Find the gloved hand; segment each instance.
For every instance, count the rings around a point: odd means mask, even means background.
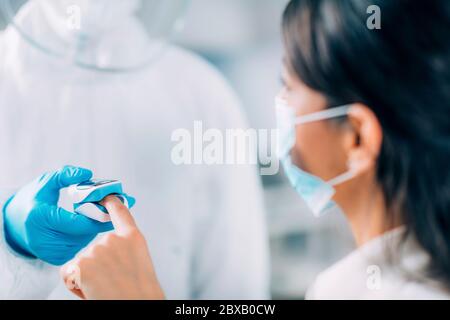
[[[113,230],[112,223],[101,223],[81,215],[69,212],[57,206],[60,189],[73,184],[77,184],[91,179],[92,171],[85,169],[71,166],[67,166],[56,172],[48,173],[43,175],[18,191],[15,195],[10,198],[3,208],[5,235],[8,244],[17,252],[31,257],[35,257],[54,265],[62,265],[73,258],[77,253],[96,237],[98,233]]]

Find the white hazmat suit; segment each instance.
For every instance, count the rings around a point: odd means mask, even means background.
[[[171,161],[172,133],[177,128],[191,129],[195,120],[202,120],[204,128],[245,128],[246,124],[235,96],[220,75],[206,63],[194,55],[176,47],[171,47],[154,63],[138,71],[127,73],[106,73],[80,68],[69,61],[56,58],[31,45],[11,26],[0,37],[0,129],[1,165],[0,187],[18,188],[43,172],[69,164],[86,167],[93,170],[96,177],[121,179],[128,193],[136,197],[137,203],[133,211],[139,226],[148,241],[155,267],[162,286],[169,299],[268,298],[268,245],[260,185],[256,170],[252,165],[230,165],[226,166],[186,165],[177,166]],[[7,247],[2,234],[0,240],[0,298],[47,298],[55,286],[58,276],[56,269],[39,261],[18,257]],[[117,46],[129,47],[130,58],[135,54],[132,48],[141,48],[146,38],[139,24],[130,15],[119,29],[105,38],[99,38],[102,44],[86,54],[96,57],[97,49],[101,47],[103,59],[111,59],[103,53],[113,52]],[[20,21],[43,39],[54,36],[44,10],[38,6],[43,0],[29,1],[19,14]],[[123,50],[117,61],[125,60],[127,50]],[[58,34],[59,39],[70,42],[63,34]]]

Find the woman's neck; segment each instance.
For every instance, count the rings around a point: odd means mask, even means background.
[[[388,223],[389,219],[383,192],[380,186],[374,186],[371,188],[367,188],[362,191],[360,187],[357,192],[353,193],[354,196],[347,206],[344,210],[350,224],[357,246],[359,247],[371,240],[380,236],[386,232],[399,226],[401,223]]]

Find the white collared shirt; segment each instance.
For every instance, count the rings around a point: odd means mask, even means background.
[[[430,257],[418,244],[411,235],[404,239],[405,227],[400,227],[370,241],[319,275],[314,283],[308,290],[307,299],[450,299],[450,291],[441,284],[424,276]]]

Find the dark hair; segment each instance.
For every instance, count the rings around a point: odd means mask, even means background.
[[[377,161],[377,179],[383,191],[389,215],[397,215],[406,226],[407,234],[412,234],[430,256],[429,276],[442,282],[450,289],[450,1],[432,0],[292,0],[286,8],[283,19],[283,28],[287,63],[292,72],[309,87],[325,95],[331,105],[359,102],[371,108],[379,120],[383,130],[383,140],[380,154]],[[367,8],[372,5],[378,5],[381,13],[381,29],[371,29],[367,27]]]

